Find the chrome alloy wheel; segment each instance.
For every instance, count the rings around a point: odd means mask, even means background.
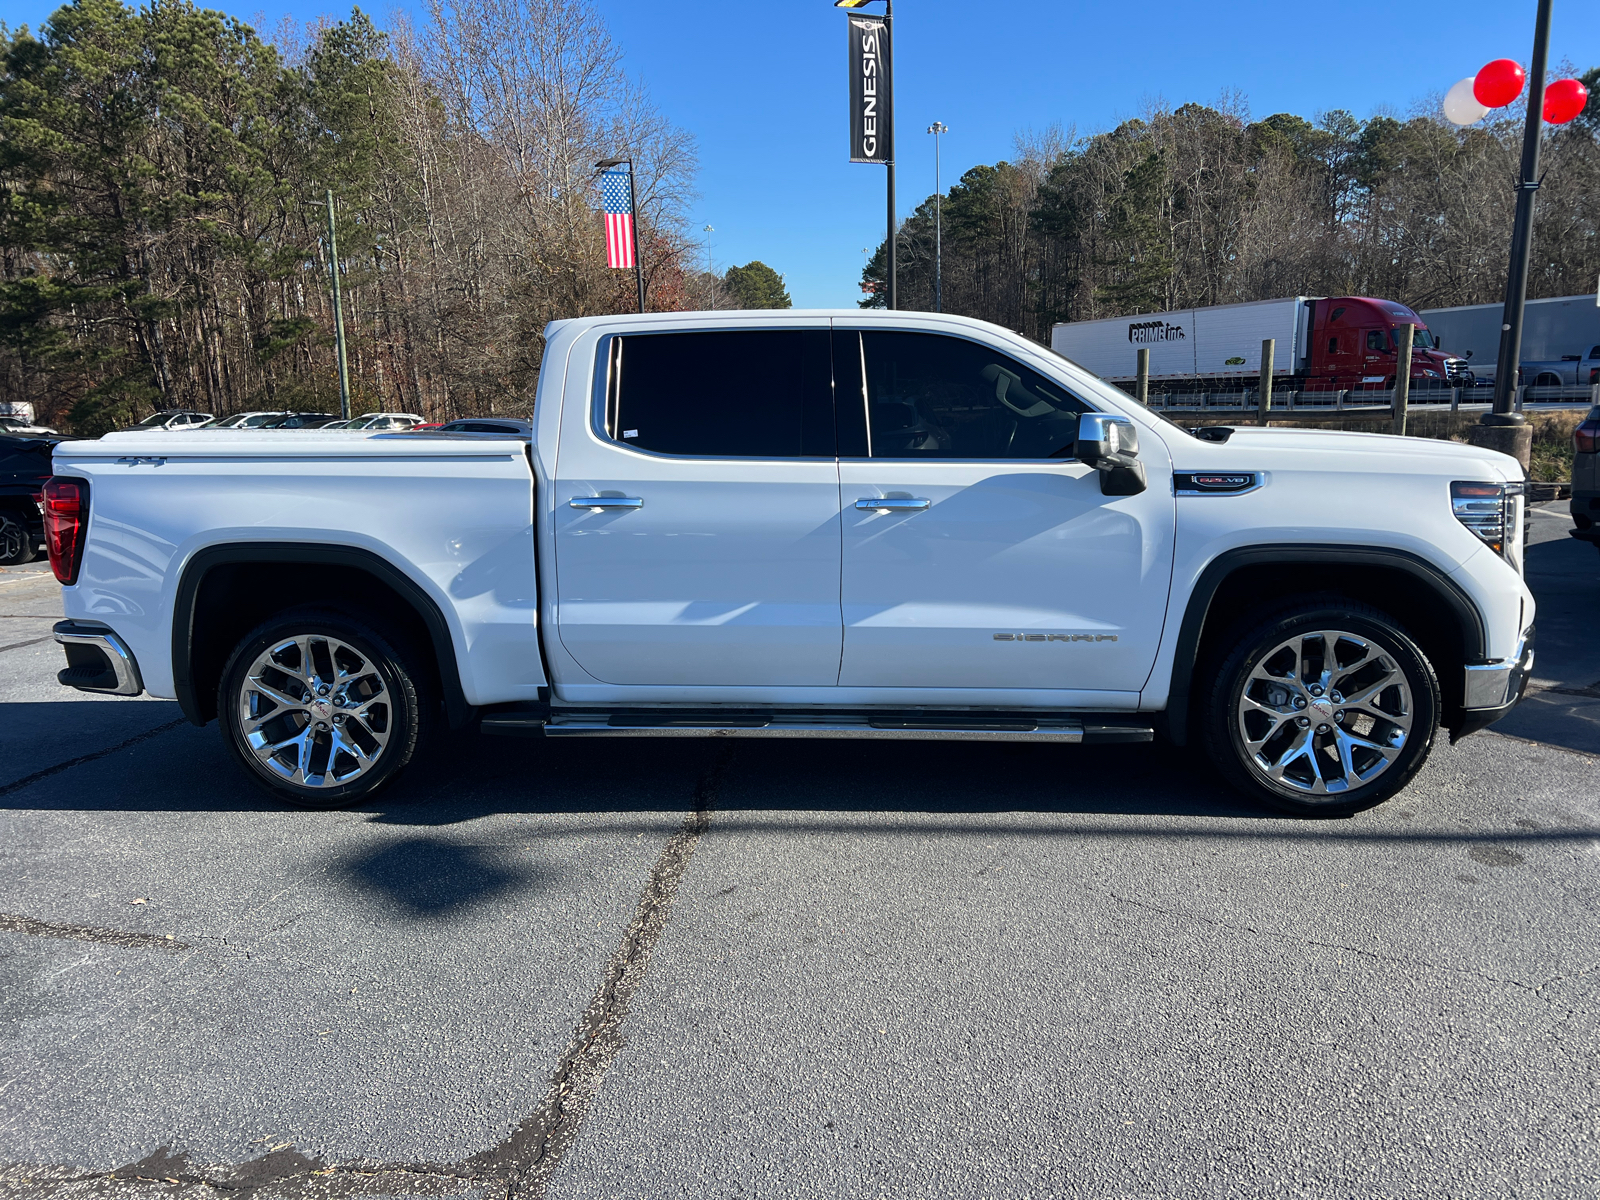
[[[376,766],[386,749],[395,717],[388,686],[368,656],[348,643],[324,635],[304,635],[276,642],[253,662],[238,695],[238,714],[244,741],[261,767],[284,782],[308,788],[325,788],[348,784]]]
[[[1413,717],[1412,691],[1398,662],[1371,639],[1345,631],[1325,630],[1297,634],[1262,656],[1244,684],[1237,705],[1237,726],[1248,763],[1272,785],[1308,796],[1338,795],[1376,780],[1398,759],[1410,735]]]

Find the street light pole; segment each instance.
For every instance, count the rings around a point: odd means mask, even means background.
[[[887,308],[894,311],[898,308],[897,293],[896,164],[891,157],[886,164],[887,174],[887,283],[888,287]],[[889,40],[887,106],[890,146],[894,147],[894,93],[892,0],[885,0],[885,22],[890,34]]]
[[[886,39],[882,76],[885,82],[883,95],[886,102],[884,108],[886,140],[892,154],[884,162],[886,169],[887,228],[886,233],[886,307],[894,311],[898,306],[897,278],[896,166],[892,153],[894,145],[894,85],[892,20],[893,16],[893,0],[883,0],[885,6],[884,19]],[[878,0],[833,0],[835,7],[849,9],[862,8]]]
[[[1524,142],[1517,188],[1516,207],[1495,380],[1493,408],[1469,434],[1472,444],[1493,448],[1517,457],[1526,470],[1529,464],[1532,437],[1523,415],[1513,410],[1518,381],[1536,193],[1540,186],[1539,174],[1545,83],[1552,0],[1538,0],[1532,62],[1529,74]]]
[[[936,120],[926,131],[935,136],[936,156],[936,259],[935,292],[936,312],[942,312],[942,192],[940,146],[940,135],[948,131],[948,127],[943,123]]]

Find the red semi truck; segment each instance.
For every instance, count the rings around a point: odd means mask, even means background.
[[[1308,390],[1393,388],[1398,367],[1397,330],[1408,324],[1415,327],[1411,376],[1413,388],[1468,386],[1474,382],[1465,359],[1446,353],[1414,310],[1389,300],[1367,297],[1299,297],[1054,325],[1051,349],[1107,380],[1121,382],[1135,379],[1137,350],[1149,348],[1151,386],[1167,391],[1246,389],[1259,378],[1263,339],[1275,339],[1273,379],[1277,388]]]

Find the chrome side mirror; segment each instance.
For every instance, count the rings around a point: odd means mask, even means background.
[[[1136,495],[1146,490],[1147,482],[1143,465],[1137,461],[1138,449],[1137,425],[1123,418],[1107,414],[1086,412],[1079,415],[1075,454],[1079,461],[1099,472],[1102,493],[1106,495]]]

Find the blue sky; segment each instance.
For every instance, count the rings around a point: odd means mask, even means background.
[[[1242,91],[1255,117],[1286,110],[1306,116],[1341,107],[1363,118],[1381,110],[1403,115],[1495,57],[1529,58],[1536,0],[1421,0],[1371,10],[1369,21],[1347,8],[1244,0],[1207,5],[1170,0],[1143,0],[1139,5],[1026,0],[987,5],[940,0],[900,0],[894,19],[900,215],[934,191],[933,120],[944,121],[944,185],[973,164],[1010,157],[1016,132],[1058,124],[1084,134],[1105,130],[1152,102],[1214,102],[1227,89]],[[693,229],[712,224],[711,253],[718,268],[759,258],[784,274],[797,306],[849,306],[858,300],[863,247],[875,247],[884,234],[884,169],[847,163],[845,17],[826,0],[754,0],[741,7],[648,0],[596,0],[633,73],[642,78],[666,115],[697,137],[701,162]],[[1551,66],[1569,58],[1581,70],[1600,64],[1600,2],[1555,0]],[[268,30],[284,15],[302,19],[348,12],[333,0],[211,0]],[[36,25],[56,6],[51,0],[0,0],[0,19]],[[367,8],[380,23],[388,9],[384,0]]]

